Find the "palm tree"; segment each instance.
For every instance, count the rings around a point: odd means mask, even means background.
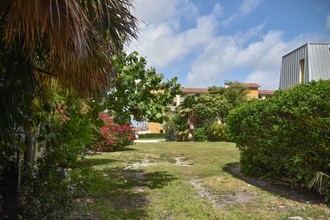
[[[15,142],[15,128],[23,129],[28,138],[26,143],[30,143],[31,113],[31,102],[37,95],[42,96],[49,84],[57,84],[65,88],[70,87],[80,96],[86,96],[104,91],[112,81],[112,65],[111,61],[112,55],[122,48],[123,42],[137,37],[137,19],[130,13],[131,5],[131,0],[0,0],[0,140],[0,152],[8,159],[16,149]],[[28,144],[26,152],[30,154],[31,150]],[[27,161],[32,156],[26,155]]]
[[[179,138],[181,139],[185,139],[184,136],[188,136],[189,132],[192,134],[193,134],[195,127],[197,123],[198,118],[194,110],[194,105],[197,103],[198,97],[194,95],[189,95],[187,96],[186,96],[182,103],[177,107],[177,111],[180,116],[184,119],[185,123],[183,126],[183,129],[181,129],[180,134],[181,134]]]
[[[72,86],[81,94],[88,92],[97,91],[103,88],[108,84],[111,70],[111,54],[122,48],[122,44],[128,39],[136,37],[136,19],[130,12],[131,5],[130,0],[53,0],[46,1],[34,0],[0,0],[1,24],[2,40],[4,40],[6,46],[11,47],[16,44],[22,45],[22,53],[24,57],[32,61],[33,69],[36,74],[40,73],[55,76],[59,83],[65,86]]]

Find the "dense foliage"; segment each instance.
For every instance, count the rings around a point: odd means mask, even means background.
[[[117,76],[112,89],[110,90],[105,98],[105,105],[114,117],[115,122],[122,124],[131,123],[131,117],[137,121],[141,121],[145,120],[149,121],[162,123],[166,118],[166,113],[169,109],[168,105],[172,103],[175,96],[180,90],[180,84],[177,84],[177,77],[164,81],[164,75],[157,73],[154,68],[147,69],[146,66],[147,62],[145,58],[139,57],[137,52],[133,52],[127,55],[123,53],[116,55],[113,60],[114,66],[114,72]]]
[[[298,85],[293,88],[275,93],[273,97],[267,100],[251,102],[233,110],[229,115],[227,119],[227,126],[228,138],[232,141],[236,143],[241,152],[241,166],[243,173],[251,175],[264,175],[283,180],[287,180],[295,184],[307,186],[311,183],[324,193],[329,197],[330,183],[329,175],[330,173],[330,101],[329,97],[330,91],[330,81],[321,81],[319,82],[312,82],[308,84]]]
[[[168,134],[168,140],[178,140],[183,141],[188,140],[189,132],[193,135],[195,141],[224,141],[224,125],[227,116],[230,111],[243,103],[247,101],[247,97],[248,89],[240,84],[238,83],[231,83],[229,87],[210,87],[207,94],[202,94],[201,96],[191,95],[185,96],[183,101],[177,108],[175,113],[171,117],[171,122],[165,127]]]
[[[0,202],[4,201],[4,207],[0,203],[0,211],[8,212],[12,209],[13,213],[5,213],[6,218],[14,219],[18,218],[15,206],[19,203],[26,212],[20,217],[29,219],[60,218],[65,216],[65,208],[59,217],[53,211],[61,206],[66,207],[67,198],[62,193],[68,193],[63,175],[58,175],[59,171],[72,166],[86,146],[92,143],[94,134],[97,130],[94,125],[97,120],[97,111],[91,110],[84,112],[86,105],[90,107],[95,105],[81,100],[76,97],[97,97],[108,89],[110,83],[114,77],[113,70],[112,55],[120,51],[126,40],[137,36],[137,20],[131,13],[131,0],[96,0],[70,1],[66,0],[46,1],[33,0],[29,1],[0,0],[0,155],[0,188],[1,192]],[[6,201],[8,197],[3,192],[9,187],[20,193],[11,195],[13,204]],[[56,96],[61,93],[60,88],[68,89],[70,94],[61,94],[63,99],[60,103]],[[61,204],[56,208],[55,202]]]
[[[144,133],[146,134],[141,134],[139,135],[139,139],[150,139],[148,138],[153,139],[163,139],[165,138],[165,134],[163,133]]]
[[[86,100],[79,99],[73,94],[69,92],[63,92],[55,95],[52,101],[43,107],[40,102],[35,101],[33,122],[37,125],[35,128],[33,154],[33,164],[27,163],[23,171],[20,197],[22,201],[20,207],[23,211],[24,216],[31,218],[42,218],[46,216],[49,218],[56,218],[63,217],[73,209],[73,202],[81,188],[77,186],[83,182],[71,178],[68,170],[76,165],[79,155],[83,155],[87,148],[89,148],[98,135],[97,127],[102,124],[98,117],[99,106],[95,102]]]

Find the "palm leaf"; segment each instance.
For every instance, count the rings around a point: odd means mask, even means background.
[[[34,63],[37,69],[52,73],[63,86],[72,86],[81,94],[88,92],[98,91],[104,89],[111,79],[109,74],[112,70],[111,56],[115,52],[122,49],[123,43],[127,40],[136,37],[137,30],[136,26],[137,22],[134,16],[130,12],[131,3],[127,0],[51,0],[47,1],[41,0],[10,0],[6,1],[2,0],[0,11],[2,17],[2,21],[5,21],[4,32],[4,42],[9,46],[18,41],[24,45],[22,53],[26,54],[27,58],[34,58],[38,54],[37,61],[41,56],[45,60]]]

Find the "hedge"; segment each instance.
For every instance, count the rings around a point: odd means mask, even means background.
[[[308,186],[313,181],[314,185],[318,185],[322,193],[329,197],[330,185],[329,177],[330,171],[330,80],[299,85],[287,90],[281,91],[277,91],[270,99],[261,101],[257,100],[246,104],[230,112],[227,119],[226,134],[228,139],[236,143],[241,152],[241,156],[240,160],[242,173],[249,175],[266,176],[282,180],[286,180],[292,183],[302,186]],[[316,178],[321,172],[325,178],[321,179]]]
[[[165,133],[147,133],[145,134],[139,134],[139,139],[150,139],[154,138],[157,139],[161,139],[165,138]]]

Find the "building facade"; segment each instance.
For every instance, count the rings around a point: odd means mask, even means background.
[[[286,89],[291,87],[299,83],[305,83],[309,82],[313,80],[317,81],[320,80],[326,80],[330,79],[330,43],[307,43],[282,57],[282,62],[279,89]]]
[[[186,88],[182,87],[181,90],[181,95],[176,95],[176,98],[175,96],[173,106],[175,107],[180,105],[180,104],[184,99],[187,95],[194,95],[199,96],[199,95],[208,93],[208,89],[206,88]]]

